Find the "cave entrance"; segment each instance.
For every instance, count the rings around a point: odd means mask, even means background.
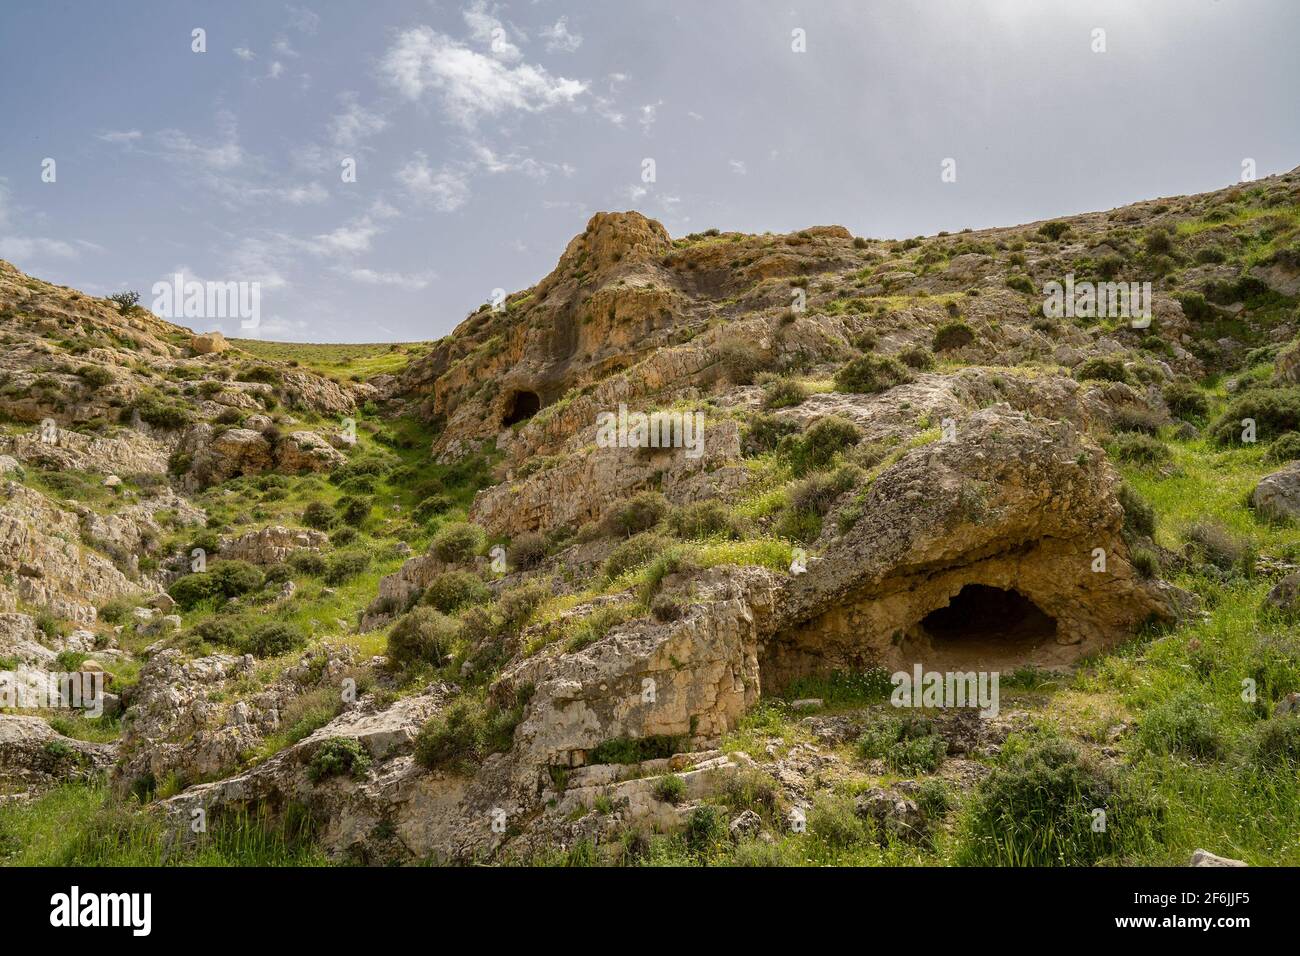
[[[513,392],[506,403],[502,419],[502,426],[507,427],[526,420],[535,415],[541,408],[541,398],[536,392],[525,390]]]
[[[928,637],[934,651],[941,656],[963,659],[1014,658],[1025,655],[1056,636],[1057,623],[1032,601],[1017,591],[977,584],[967,584],[946,606],[933,610],[922,619],[919,625]]]

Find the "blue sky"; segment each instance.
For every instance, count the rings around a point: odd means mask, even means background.
[[[757,232],[840,222],[862,236],[894,237],[1007,224],[1224,186],[1238,179],[1243,159],[1254,158],[1260,176],[1300,166],[1300,4],[1287,0],[1158,0],[1084,3],[1061,0],[825,0],[800,4],[762,0],[621,0],[601,3],[372,0],[365,2],[29,2],[6,0],[0,8],[0,256],[40,277],[100,294],[149,287],[179,270],[192,280],[260,282],[264,338],[310,341],[413,340],[443,336],[498,287],[512,291],[539,280],[595,210],[636,208],[662,221],[674,236],[713,227]],[[234,320],[190,323],[238,335]],[[956,159],[956,182],[940,181],[945,158]],[[205,30],[206,52],[192,52],[193,29]],[[356,161],[356,182],[342,181],[342,162]],[[55,159],[55,182],[41,181],[46,158]],[[646,158],[655,160],[655,182],[641,181]],[[806,52],[792,50],[794,30],[804,30]],[[1105,52],[1093,52],[1095,29],[1105,30]]]

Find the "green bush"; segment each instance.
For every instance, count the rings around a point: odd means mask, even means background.
[[[333,527],[337,521],[337,515],[326,503],[318,501],[312,501],[304,510],[301,517],[302,523],[310,528],[326,531]]]
[[[865,759],[882,759],[890,771],[900,773],[933,772],[942,763],[947,750],[946,741],[938,735],[936,727],[930,718],[918,713],[885,713],[876,715],[857,741],[858,754]]]
[[[666,524],[671,533],[680,539],[700,539],[720,536],[733,539],[740,537],[740,532],[730,510],[719,501],[709,500],[672,508],[667,515]]]
[[[1249,740],[1249,758],[1257,768],[1271,769],[1284,765],[1300,769],[1300,715],[1293,714],[1288,716],[1273,718],[1259,723],[1254,729]]]
[[[329,777],[346,774],[358,779],[365,778],[371,765],[370,755],[360,741],[354,738],[335,738],[328,739],[322,743],[313,756],[308,766],[308,775],[313,782],[318,782]]]
[[[1137,535],[1149,537],[1155,534],[1156,520],[1154,508],[1127,484],[1122,484],[1118,489],[1117,498],[1123,510],[1125,530]]]
[[[797,406],[807,399],[809,393],[807,387],[797,380],[788,378],[780,378],[769,384],[764,391],[763,408],[770,410]]]
[[[465,607],[486,604],[491,600],[492,592],[478,576],[470,572],[461,570],[450,570],[437,575],[430,583],[422,598],[423,603],[445,614],[451,614]]]
[[[326,585],[337,586],[365,572],[370,565],[371,555],[365,551],[349,551],[333,554],[326,561],[323,576]]]
[[[509,563],[512,568],[525,570],[535,568],[545,560],[548,550],[546,540],[542,535],[531,532],[524,532],[511,540],[508,552]]]
[[[1140,718],[1138,732],[1139,741],[1148,752],[1159,754],[1177,753],[1200,759],[1214,759],[1223,751],[1223,743],[1217,728],[1221,718],[1215,709],[1202,701],[1193,692],[1183,692],[1150,708]]]
[[[422,664],[441,666],[448,660],[458,629],[458,623],[453,619],[429,606],[421,606],[413,609],[400,618],[393,626],[389,634],[387,644],[387,656],[390,666],[399,670]]]
[[[1144,548],[1140,548],[1133,551],[1131,555],[1131,563],[1140,576],[1146,579],[1151,579],[1157,576],[1160,570],[1159,559],[1153,551]]]
[[[931,351],[921,346],[912,346],[899,353],[898,358],[905,366],[918,371],[927,371],[933,369],[935,365],[935,358]]]
[[[686,785],[684,779],[674,773],[660,778],[655,783],[654,792],[657,799],[677,806],[686,796]]]
[[[961,321],[951,321],[940,327],[936,332],[933,339],[932,346],[934,352],[941,352],[951,349],[962,348],[972,343],[976,335],[969,325]]]
[[[660,492],[650,490],[638,493],[623,506],[610,514],[606,520],[611,532],[631,536],[651,529],[664,517],[668,507],[666,500]]]
[[[305,550],[300,550],[293,553],[288,559],[288,565],[295,573],[310,576],[323,576],[327,569],[327,565],[325,557],[317,551]]]
[[[244,652],[252,654],[256,657],[272,657],[284,654],[305,644],[305,637],[298,629],[287,623],[272,621],[255,626],[251,631],[240,643],[240,647]]]
[[[1268,460],[1275,463],[1289,462],[1300,458],[1300,433],[1290,431],[1274,441],[1269,447],[1267,455]]]
[[[798,424],[790,419],[760,413],[750,418],[745,429],[743,449],[747,455],[756,455],[776,449],[783,438],[793,435],[799,430]]]
[[[1135,464],[1150,465],[1168,461],[1173,457],[1168,447],[1158,439],[1145,434],[1135,433],[1126,433],[1118,436],[1112,441],[1110,450],[1113,456],[1119,460]]]
[[[1070,224],[1060,221],[1051,221],[1043,224],[1038,228],[1038,233],[1042,236],[1053,241],[1058,241],[1063,237],[1070,232]]]
[[[1217,521],[1203,520],[1192,523],[1183,533],[1184,549],[1187,556],[1211,565],[1222,571],[1238,570],[1248,575],[1254,572],[1255,550],[1248,540],[1231,532],[1227,527]]]
[[[606,559],[603,570],[606,577],[612,580],[629,571],[642,567],[669,547],[669,541],[658,534],[647,532],[632,537],[618,545]]]
[[[439,493],[429,496],[420,501],[413,510],[413,515],[416,520],[422,523],[427,522],[433,518],[445,513],[453,507],[453,502],[447,495]]]
[[[98,389],[114,381],[114,375],[110,370],[102,366],[87,365],[78,369],[77,374],[87,386],[93,389]]]
[[[1115,358],[1093,357],[1082,362],[1075,368],[1073,373],[1075,378],[1080,381],[1096,380],[1118,382],[1131,382],[1131,377],[1122,360]]]
[[[1208,409],[1208,401],[1204,393],[1194,384],[1188,381],[1174,380],[1163,387],[1163,397],[1172,414],[1180,418],[1191,420],[1198,420],[1205,415]]]
[[[488,755],[510,749],[515,728],[521,719],[527,694],[520,694],[521,699],[512,708],[501,708],[476,698],[462,697],[453,702],[443,713],[431,719],[422,729],[416,739],[415,760],[427,769],[448,769],[471,774]]]
[[[371,501],[363,497],[348,495],[338,500],[335,506],[345,524],[353,528],[360,528],[369,517],[372,509]]]
[[[1089,866],[1108,856],[1139,850],[1158,838],[1163,825],[1164,811],[1151,795],[1151,789],[1138,786],[1129,778],[1092,760],[1071,743],[1053,738],[1026,743],[1023,738],[1012,737],[1004,747],[1000,765],[977,788],[963,823],[957,861],[962,865],[987,866]],[[1105,811],[1105,828],[1094,833],[1095,810]]]
[[[832,794],[821,794],[815,797],[807,815],[806,826],[808,835],[831,850],[845,850],[864,844],[872,838],[872,827],[856,814],[853,800],[849,797]]]
[[[178,430],[188,427],[192,420],[191,412],[184,406],[157,396],[150,396],[142,399],[133,407],[133,411],[139,415],[140,420],[154,427],[167,430]]]
[[[260,588],[263,583],[263,574],[253,565],[240,561],[216,561],[209,565],[206,571],[185,575],[171,584],[168,589],[168,593],[182,610],[189,611],[208,599],[227,599],[237,597]]]
[[[1300,388],[1257,388],[1248,391],[1234,398],[1210,428],[1211,437],[1220,444],[1234,444],[1240,441],[1243,428],[1241,421],[1248,418],[1255,420],[1256,440],[1263,443],[1271,442],[1285,433],[1300,430]]]
[[[448,563],[463,563],[471,560],[482,551],[486,540],[483,530],[475,525],[465,522],[453,522],[440,529],[432,541],[431,550],[439,560]]]
[[[865,354],[848,362],[835,373],[834,382],[836,390],[844,393],[871,394],[882,392],[899,385],[912,382],[914,378],[910,371],[894,358],[869,354]]]
[[[781,442],[781,450],[789,460],[796,475],[803,475],[809,472],[824,469],[832,463],[836,455],[857,444],[862,437],[856,425],[844,417],[832,415],[819,420],[801,436],[789,436]]]

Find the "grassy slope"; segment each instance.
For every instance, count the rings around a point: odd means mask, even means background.
[[[256,357],[269,360],[297,363],[307,369],[329,377],[366,380],[380,374],[395,374],[400,372],[408,362],[426,353],[433,342],[354,344],[320,344],[280,342],[251,339],[231,339],[233,344]]]

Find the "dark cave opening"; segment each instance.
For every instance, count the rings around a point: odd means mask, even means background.
[[[921,626],[929,636],[936,650],[958,653],[1028,650],[1056,636],[1056,621],[1025,596],[1016,591],[977,584],[967,584],[948,604],[929,613],[921,622]]]
[[[513,393],[507,401],[502,419],[502,426],[507,427],[529,419],[541,409],[541,400],[539,395],[534,391],[521,390]]]

